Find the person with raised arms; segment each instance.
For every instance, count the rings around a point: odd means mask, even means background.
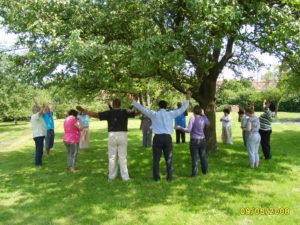
[[[132,118],[135,117],[135,111],[127,109],[121,109],[121,101],[118,99],[114,99],[112,105],[112,109],[102,112],[94,112],[84,109],[80,106],[75,107],[84,115],[88,115],[91,117],[98,118],[101,120],[107,120],[108,126],[108,146],[109,168],[109,172],[108,179],[111,180],[115,179],[117,177],[118,161],[118,157],[119,159],[121,176],[124,181],[131,180],[128,173],[127,162],[127,152],[128,138],[127,134],[128,128],[128,118]]]
[[[35,142],[35,165],[37,166],[41,166],[42,164],[43,149],[45,136],[46,136],[46,126],[45,122],[42,117],[45,106],[44,105],[41,107],[37,104],[32,107],[31,123],[32,125],[33,134],[33,138]]]
[[[167,181],[171,181],[173,177],[172,152],[172,137],[171,137],[174,128],[173,123],[174,119],[186,111],[189,105],[189,101],[192,95],[191,91],[187,91],[186,96],[186,101],[181,108],[175,110],[169,111],[166,110],[167,106],[167,102],[163,100],[158,102],[159,109],[158,111],[150,110],[144,107],[140,104],[134,100],[133,94],[128,94],[128,98],[137,109],[151,119],[152,123],[153,133],[154,131],[153,144],[152,148],[153,150],[153,179],[156,181],[160,180],[159,169],[159,162],[163,151],[165,159],[167,168]]]
[[[194,116],[190,118],[190,120],[187,128],[182,127],[178,125],[176,127],[177,130],[183,130],[181,131],[190,133],[190,152],[192,160],[192,172],[191,177],[196,177],[198,174],[198,155],[200,158],[201,164],[202,174],[207,174],[208,172],[208,163],[206,155],[206,142],[205,138],[204,129],[205,127],[210,125],[210,123],[204,112],[204,110],[198,105],[193,108],[193,110]]]
[[[46,104],[43,115],[43,118],[46,124],[47,128],[47,133],[45,138],[45,142],[46,156],[49,156],[51,148],[53,148],[54,142],[54,136],[55,138],[54,131],[54,120],[53,118],[54,112],[56,108],[56,104],[55,103],[51,109],[50,108],[48,104]]]
[[[45,105],[42,117],[44,119],[46,126],[47,129],[45,139],[45,153],[47,157],[48,155],[49,157],[51,148],[53,148],[54,142],[54,121],[53,116],[57,105],[56,102],[50,110],[50,108],[48,104],[45,104]],[[33,98],[33,102],[34,101],[37,106],[38,104],[37,99]]]

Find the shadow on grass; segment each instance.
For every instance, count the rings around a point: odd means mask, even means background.
[[[11,125],[0,125],[0,132],[14,132],[23,131],[25,126],[28,126],[28,122],[27,124],[23,124],[19,125],[21,124],[15,126]]]
[[[222,203],[229,201],[231,196],[246,197],[252,196],[249,186],[256,180],[275,180],[278,174],[282,175],[289,172],[289,167],[285,165],[297,163],[299,156],[299,148],[285,153],[283,150],[284,146],[281,142],[280,148],[274,147],[280,143],[279,137],[286,142],[293,142],[299,133],[294,131],[285,131],[285,133],[272,133],[273,159],[269,161],[262,161],[260,168],[256,169],[249,169],[247,152],[244,148],[242,142],[236,141],[234,145],[227,145],[219,144],[219,151],[209,154],[209,175],[200,175],[196,178],[189,178],[191,167],[191,162],[188,144],[174,145],[173,157],[174,175],[174,180],[169,183],[164,180],[157,182],[152,181],[152,149],[141,147],[141,135],[139,129],[132,129],[128,136],[129,143],[128,148],[128,169],[133,180],[129,182],[124,182],[119,178],[112,181],[107,181],[107,132],[103,130],[91,132],[91,147],[87,150],[80,150],[78,154],[77,163],[78,170],[74,173],[68,172],[66,168],[66,151],[62,141],[63,133],[56,133],[56,142],[50,158],[43,158],[44,165],[40,167],[33,167],[34,145],[26,146],[17,151],[8,152],[4,154],[0,153],[0,172],[2,200],[1,205],[0,220],[7,224],[49,224],[53,223],[68,224],[100,224],[105,222],[131,224],[131,221],[138,221],[142,224],[147,222],[149,213],[154,213],[154,208],[165,210],[166,205],[180,205],[182,211],[195,212],[214,208],[228,215],[237,215],[232,210]],[[160,171],[164,179],[166,172],[164,158],[160,164]]]

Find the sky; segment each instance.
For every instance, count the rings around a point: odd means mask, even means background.
[[[279,64],[279,60],[275,57],[271,56],[267,54],[261,54],[257,52],[256,55],[260,60],[267,66],[262,68],[258,71],[256,71],[242,70],[242,74],[244,78],[248,78],[252,77],[255,81],[259,81],[263,75],[269,71],[270,71],[270,68],[274,67]],[[7,33],[3,27],[0,27],[0,45],[1,49],[3,47],[7,49],[10,49],[16,41],[17,37],[16,35],[11,33]],[[230,69],[226,68],[225,68],[219,77],[219,80],[226,79],[234,79],[234,74]]]
[[[1,46],[8,48],[12,46],[16,41],[17,37],[16,35],[10,33],[6,33],[5,29],[4,29],[0,27],[0,46],[3,47]]]

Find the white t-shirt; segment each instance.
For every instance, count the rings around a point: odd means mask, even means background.
[[[33,138],[42,136],[46,136],[46,125],[44,120],[43,117],[38,115],[38,113],[34,113],[36,114],[32,114],[31,119],[32,126],[33,132]]]
[[[229,122],[222,121],[222,127],[229,127],[233,124],[231,124],[232,119],[230,115],[225,116],[225,115],[221,118],[224,120],[228,120]]]

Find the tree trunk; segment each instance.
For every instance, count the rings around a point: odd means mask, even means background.
[[[14,120],[15,125],[19,124],[18,123],[17,119],[15,117]]]
[[[141,105],[144,105],[144,102],[143,97],[141,92],[139,92],[137,96],[138,96],[138,99]]]
[[[150,107],[151,105],[151,100],[149,92],[150,90],[150,82],[148,82],[147,85],[146,93],[146,97],[147,107]]]
[[[205,133],[207,146],[207,152],[212,152],[217,150],[217,146],[216,125],[215,102],[216,84],[216,80],[213,76],[209,76],[205,79],[204,79],[200,87],[199,91],[199,95],[198,99],[196,99],[203,108],[204,108],[206,116],[207,116],[210,122],[210,126],[209,126],[205,129]]]

